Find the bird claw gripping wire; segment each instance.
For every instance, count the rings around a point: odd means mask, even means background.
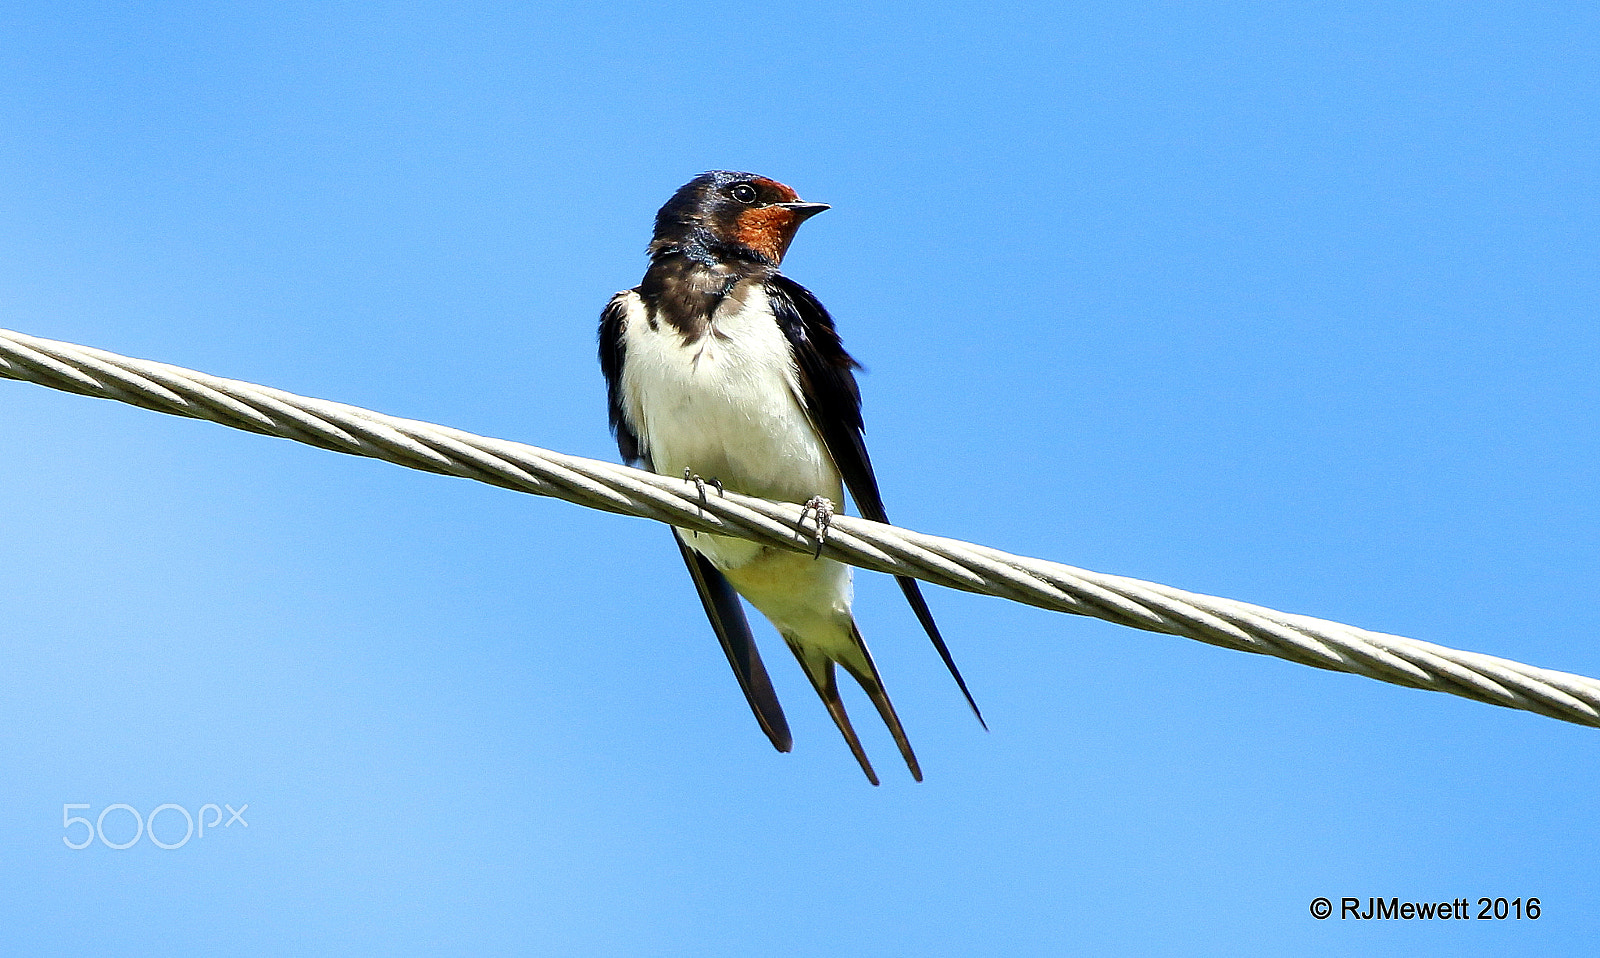
[[[814,496],[803,505],[798,522],[803,527],[808,513],[814,513],[816,521],[814,537],[816,545],[814,559],[820,558],[825,543],[830,533],[832,520],[836,510],[830,499],[822,496]]]
[[[703,518],[707,497],[706,488],[708,484],[716,490],[719,496],[724,495],[724,487],[720,480],[715,478],[707,480],[693,473],[692,468],[686,467],[683,472],[684,481],[693,483],[696,487],[700,502],[699,513]],[[694,532],[697,537],[699,532]]]

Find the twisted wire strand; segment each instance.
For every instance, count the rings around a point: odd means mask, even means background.
[[[805,552],[816,546],[800,506],[727,493],[703,493],[690,483],[625,467],[376,412],[86,347],[0,330],[0,376],[314,445],[322,448],[564,500],[593,508]],[[823,550],[834,559],[874,571],[914,576],[930,583],[1153,631],[1406,686],[1442,692],[1600,728],[1600,680],[1132,579],[1090,571],[837,514]]]

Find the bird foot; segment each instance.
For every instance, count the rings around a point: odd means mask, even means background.
[[[696,486],[700,501],[700,516],[704,516],[704,508],[707,502],[706,488],[708,484],[716,490],[719,496],[724,494],[723,485],[719,479],[706,480],[694,473],[691,468],[685,467],[683,474],[684,481],[692,483]],[[694,534],[697,538],[699,534],[697,530]]]
[[[814,496],[803,505],[798,523],[803,526],[808,513],[814,513],[816,521],[814,537],[816,545],[814,559],[820,558],[825,543],[831,529],[831,523],[836,509],[830,499],[822,496]]]

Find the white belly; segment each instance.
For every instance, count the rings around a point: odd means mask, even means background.
[[[799,402],[797,376],[787,340],[772,319],[764,291],[751,285],[725,299],[704,335],[688,343],[676,329],[661,320],[652,331],[641,302],[630,300],[625,333],[623,392],[626,413],[657,474],[680,477],[686,469],[708,480],[719,480],[728,490],[785,501],[803,502],[818,494],[842,503],[841,477]],[[744,541],[711,536],[691,537],[690,544],[724,570],[755,559],[762,547]]]

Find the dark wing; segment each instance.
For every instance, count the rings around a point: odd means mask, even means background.
[[[722,575],[703,556],[687,547],[674,531],[674,536],[708,617],[751,708],[761,726],[777,750],[787,753],[793,745],[786,720],[758,651],[736,592]],[[622,370],[625,359],[626,297],[634,294],[626,292],[616,295],[602,314],[599,330],[599,360],[607,382],[610,424],[616,438],[621,456],[629,465],[650,467],[647,455],[626,416],[622,398]]]
[[[782,709],[754,641],[738,595],[724,576],[703,556],[686,545],[675,531],[674,536],[696,587],[706,613],[751,709],[765,733],[779,752],[789,752],[792,746],[792,738]]]
[[[885,524],[889,523],[865,444],[859,390],[852,371],[860,365],[845,351],[827,310],[808,290],[779,273],[766,282],[766,290],[778,322],[790,344],[797,363],[803,404],[863,517]],[[895,576],[902,591],[981,724],[988,728],[936,625],[915,578]]]
[[[602,313],[599,328],[599,361],[607,384],[609,424],[615,436],[620,453],[625,463],[631,466],[638,466],[642,458],[639,440],[628,421],[624,411],[622,393],[622,372],[625,356],[626,299],[634,294],[629,290],[615,295]]]

